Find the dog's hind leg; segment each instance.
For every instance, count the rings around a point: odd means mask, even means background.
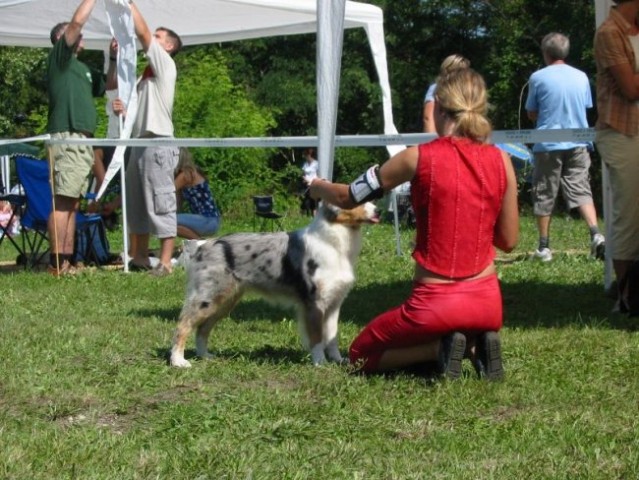
[[[197,328],[196,341],[196,354],[204,359],[213,356],[208,352],[207,345],[209,336],[213,326],[231,310],[243,293],[233,286],[225,293],[216,295],[213,300],[204,300],[200,297],[193,298],[184,306],[180,315],[171,353],[171,365],[181,367],[189,367],[190,363],[184,357],[184,352],[186,341],[193,330]]]
[[[326,314],[322,334],[322,342],[325,347],[326,354],[329,360],[338,363],[343,363],[344,359],[342,357],[338,347],[338,322],[340,310],[339,306],[329,308]]]
[[[197,328],[195,343],[196,343],[196,354],[202,358],[211,358],[214,356],[208,350],[208,342],[211,331],[217,322],[221,319],[227,316],[230,311],[234,308],[242,295],[239,291],[231,297],[225,297],[221,304],[215,306],[213,311],[204,322],[201,323]]]

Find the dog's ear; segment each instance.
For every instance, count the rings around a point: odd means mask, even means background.
[[[335,221],[337,217],[341,210],[340,208],[334,205],[330,204],[325,201],[321,201],[320,207],[324,216],[327,220],[331,222]]]

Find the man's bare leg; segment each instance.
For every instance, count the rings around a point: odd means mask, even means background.
[[[55,207],[50,214],[47,225],[51,249],[51,258],[50,263],[59,273],[63,266],[64,261],[69,259],[73,256],[75,233],[75,217],[79,204],[79,200],[71,197],[56,195],[54,199],[55,203]]]

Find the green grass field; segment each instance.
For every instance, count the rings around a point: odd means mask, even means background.
[[[614,479],[639,478],[639,353],[638,322],[610,312],[614,302],[603,291],[603,263],[588,258],[588,236],[584,223],[558,216],[553,220],[551,245],[556,259],[545,265],[528,259],[537,244],[533,218],[523,217],[520,246],[511,254],[498,256],[506,314],[502,336],[506,381],[495,384],[478,381],[470,364],[465,365],[465,377],[455,382],[432,382],[410,374],[370,377],[354,375],[344,366],[311,367],[309,356],[300,348],[293,313],[270,305],[255,297],[248,297],[213,331],[211,349],[218,357],[209,361],[194,361],[191,370],[169,368],[167,357],[184,291],[184,271],[162,279],[110,270],[91,270],[72,278],[55,279],[44,273],[22,272],[0,273],[1,295],[0,322],[0,479]],[[412,262],[407,250],[413,232],[402,230],[403,256],[396,256],[392,225],[367,226],[356,285],[343,306],[340,335],[342,351],[373,316],[401,302],[409,292]],[[224,232],[251,228],[249,223],[225,222]],[[0,259],[12,259],[15,253],[3,243]],[[187,358],[194,359],[193,338],[187,346]],[[112,236],[112,250],[119,251],[118,234]],[[303,220],[287,218],[291,229]]]

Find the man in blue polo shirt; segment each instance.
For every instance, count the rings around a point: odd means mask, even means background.
[[[533,256],[545,263],[553,258],[549,243],[549,232],[552,212],[560,188],[568,209],[577,208],[588,226],[590,233],[591,256],[603,259],[605,246],[605,239],[598,229],[596,212],[592,197],[589,180],[590,152],[591,144],[580,142],[545,142],[534,144],[533,203],[539,234],[539,245]],[[544,60],[547,66],[533,73],[530,78],[526,108],[529,118],[536,123],[536,129],[555,129],[588,128],[586,109],[592,107],[591,85],[585,73],[564,63],[570,49],[569,39],[562,34],[552,32],[543,38],[541,48]]]

